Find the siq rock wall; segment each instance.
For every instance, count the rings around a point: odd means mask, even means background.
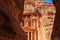
[[[25,38],[25,34],[21,27],[20,26],[20,22],[23,20],[21,18],[23,13],[24,7],[24,0],[0,0],[0,21],[1,19],[0,24],[0,40],[27,40]]]

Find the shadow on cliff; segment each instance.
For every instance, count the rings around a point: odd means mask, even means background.
[[[23,14],[24,6],[24,0],[0,0],[0,40],[26,40],[25,35],[25,33],[20,26],[20,22],[22,21],[22,18],[21,18]]]
[[[56,10],[55,19],[53,29],[51,37],[51,40],[60,40],[60,0],[53,0],[54,6],[55,4]]]

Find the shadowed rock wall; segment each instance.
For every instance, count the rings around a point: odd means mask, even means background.
[[[53,29],[52,33],[51,40],[60,40],[60,17],[59,19],[60,15],[60,0],[53,0],[54,6],[55,4],[56,10],[55,19]]]
[[[0,40],[27,40],[25,38],[25,34],[21,27],[20,26],[20,22],[23,20],[21,18],[23,14],[24,6],[24,0],[0,0]]]

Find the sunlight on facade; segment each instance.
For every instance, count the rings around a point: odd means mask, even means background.
[[[55,8],[53,4],[54,3],[46,3],[45,1],[41,0],[25,0],[24,9],[23,17],[22,18],[23,20],[21,24],[22,29],[25,31],[27,40],[51,40],[51,34],[54,21],[56,10],[55,12]]]

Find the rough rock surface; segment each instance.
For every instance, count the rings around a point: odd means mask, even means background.
[[[55,3],[56,10],[55,19],[53,29],[52,33],[51,40],[60,40],[60,17],[59,19],[60,15],[60,10],[59,12],[60,8],[60,0],[53,0],[54,5]]]
[[[0,40],[27,40],[25,38],[25,34],[21,27],[19,26],[21,25],[19,25],[22,19],[21,18],[23,13],[24,7],[24,0],[0,0]],[[20,16],[19,17],[19,15],[20,15]]]

